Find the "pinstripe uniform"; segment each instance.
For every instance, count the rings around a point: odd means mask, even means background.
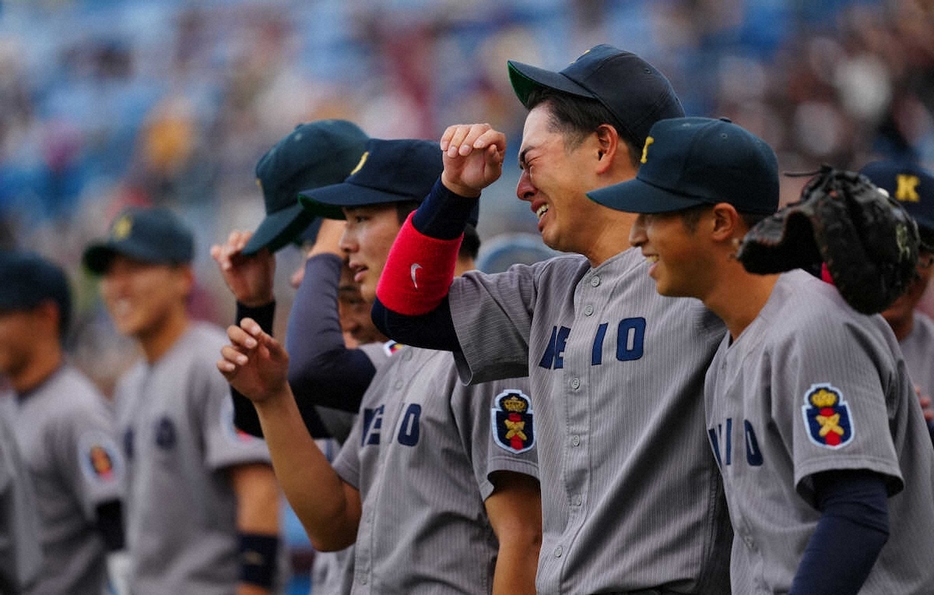
[[[354,579],[354,545],[336,552],[316,552],[312,570],[313,588],[315,595],[339,595],[351,593]],[[324,407],[315,408],[331,434],[340,437],[332,442],[339,446],[343,444],[355,425],[357,415]],[[391,350],[396,343],[391,341],[386,343],[372,343],[359,346],[372,362],[378,371],[389,359]],[[332,460],[331,449],[326,447],[324,451],[329,460]],[[322,442],[327,444],[331,440]]]
[[[927,396],[934,396],[934,320],[919,312],[914,312],[914,321],[911,332],[903,339],[899,343],[913,383],[921,388],[921,394]]]
[[[403,347],[378,371],[363,399],[359,419],[333,466],[342,479],[361,491],[362,513],[356,544],[354,593],[405,594],[490,593],[498,543],[485,513],[484,500],[494,491],[488,475],[496,471],[512,471],[537,477],[535,411],[525,380],[512,380],[465,388],[458,380],[451,353]],[[507,410],[522,409],[512,421],[512,435],[507,430]],[[509,407],[504,404],[511,395],[523,407]]]
[[[13,407],[12,398],[0,398],[0,592],[15,595],[23,592],[23,588],[33,584],[41,571],[42,555],[40,540],[40,521],[31,477],[19,449],[12,425]]]
[[[141,361],[120,380],[116,390],[119,423],[127,464],[126,525],[128,549],[133,563],[131,585],[134,595],[175,593],[189,595],[229,595],[237,586],[239,567],[235,492],[222,470],[238,464],[270,461],[265,442],[235,430],[228,384],[215,368],[215,360],[227,337],[218,327],[193,322],[184,335],[153,365]]]
[[[923,417],[888,325],[880,316],[866,317],[851,311],[833,288],[801,271],[782,274],[763,310],[732,344],[725,338],[711,365],[706,382],[707,422],[711,443],[721,468],[735,531],[731,572],[733,592],[746,594],[783,593],[789,590],[806,544],[821,514],[814,507],[811,475],[832,469],[869,469],[888,478],[890,535],[860,594],[934,594],[934,456]]]
[[[659,297],[637,251],[626,250],[593,269],[583,256],[565,256],[529,266],[518,265],[499,275],[469,273],[454,281],[448,298],[462,353],[456,354],[461,378],[474,382],[528,374],[533,393],[538,397],[537,419],[543,512],[543,538],[537,580],[539,594],[627,591],[660,587],[684,593],[727,593],[729,530],[720,481],[705,435],[702,390],[704,372],[724,331],[722,324],[696,301]]]
[[[90,381],[70,365],[65,365],[32,391],[18,396],[15,430],[20,447],[32,475],[42,524],[41,536],[44,558],[43,573],[30,593],[43,594],[100,594],[106,582],[105,544],[95,525],[97,505],[120,499],[124,466],[114,435],[114,418],[110,408]]]

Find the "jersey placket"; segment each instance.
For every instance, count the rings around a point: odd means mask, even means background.
[[[373,561],[381,557],[379,536],[384,529],[379,526],[381,521],[377,511],[383,508],[399,505],[393,498],[392,490],[386,490],[387,482],[395,480],[387,478],[392,474],[398,474],[400,470],[392,468],[391,456],[406,395],[412,382],[419,377],[417,370],[425,365],[425,358],[414,358],[416,351],[405,346],[400,353],[393,355],[402,360],[385,380],[385,396],[381,404],[384,408],[380,431],[380,443],[377,450],[375,463],[365,464],[361,460],[361,475],[373,475],[369,485],[376,491],[368,494],[362,511],[355,548],[355,581],[357,585],[355,592],[368,593],[377,588],[374,584]],[[365,453],[366,446],[362,446],[361,454]],[[382,502],[385,497],[389,502]]]
[[[580,281],[575,292],[574,303],[575,318],[564,355],[563,377],[561,384],[566,414],[566,433],[564,437],[566,468],[564,473],[568,518],[561,543],[556,546],[553,553],[556,563],[561,560],[560,584],[564,582],[567,560],[574,558],[577,538],[589,515],[589,493],[592,482],[592,461],[593,406],[591,377],[595,368],[593,360],[593,341],[601,329],[601,318],[607,298],[604,294],[608,289],[599,271],[590,271]]]

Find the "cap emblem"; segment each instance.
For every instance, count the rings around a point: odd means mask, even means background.
[[[646,139],[643,149],[642,155],[640,161],[644,165],[647,161],[647,154],[649,146],[654,143],[654,138],[649,135]]]
[[[114,222],[111,232],[112,237],[116,240],[123,240],[129,236],[133,225],[132,218],[128,215],[123,215]]]
[[[902,202],[920,202],[920,197],[917,191],[917,187],[920,182],[919,176],[904,174],[899,174],[896,179],[897,183],[896,194],[896,199]]]
[[[349,174],[351,176],[359,172],[362,168],[367,160],[369,155],[369,151],[365,151],[361,157],[358,163]]]

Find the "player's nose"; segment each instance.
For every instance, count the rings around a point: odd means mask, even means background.
[[[646,243],[647,237],[645,227],[644,215],[640,214],[631,227],[629,237],[630,244],[635,247],[639,247]]]
[[[531,178],[527,170],[522,169],[516,190],[516,194],[519,199],[525,201],[531,201],[537,191],[535,187],[532,183]]]

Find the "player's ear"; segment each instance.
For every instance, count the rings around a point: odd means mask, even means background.
[[[727,203],[718,203],[713,206],[711,213],[712,215],[712,238],[717,241],[727,241],[732,242],[732,238],[736,237],[740,237],[744,234],[742,217],[733,206]]]
[[[624,159],[627,163],[629,158],[628,149],[625,144],[621,141],[618,133],[612,125],[606,124],[602,124],[595,130],[596,142],[596,158],[598,162],[597,167],[598,173],[606,173],[616,163],[618,159]]]
[[[58,304],[53,300],[49,299],[41,302],[33,309],[34,321],[35,324],[40,324],[45,328],[54,329],[57,335],[59,326],[61,322],[61,314]]]
[[[194,274],[192,266],[189,264],[180,264],[175,266],[175,276],[178,292],[185,297],[187,301],[190,297],[194,287]]]

